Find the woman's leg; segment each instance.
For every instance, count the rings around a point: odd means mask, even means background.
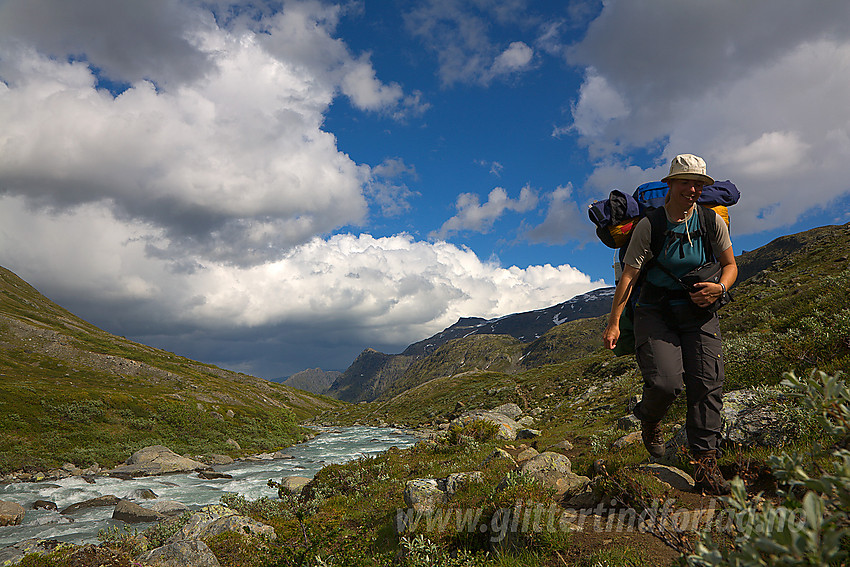
[[[678,332],[671,329],[664,320],[659,309],[648,307],[637,307],[635,313],[636,356],[644,381],[642,400],[635,409],[635,415],[643,421],[658,422],[663,418],[674,401],[684,388],[682,349]]]
[[[722,357],[721,338],[718,319],[715,315],[708,322],[692,331],[682,334],[681,341],[684,365],[684,379],[688,406],[686,428],[689,443],[693,452],[713,451],[718,448],[720,437],[724,369]]]

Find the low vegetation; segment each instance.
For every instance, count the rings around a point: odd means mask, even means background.
[[[600,533],[594,530],[521,530],[496,542],[493,537],[508,510],[522,514],[552,503],[552,490],[516,473],[509,459],[487,459],[498,447],[514,455],[529,447],[495,440],[493,428],[449,426],[450,420],[466,410],[489,409],[506,402],[516,402],[541,432],[528,446],[567,454],[574,472],[593,478],[592,495],[618,514],[628,508],[641,513],[673,497],[680,510],[702,509],[707,501],[699,495],[678,491],[639,469],[648,459],[640,443],[614,449],[612,443],[626,433],[617,425],[642,387],[634,357],[616,357],[600,348],[596,338],[605,318],[565,323],[529,345],[502,344],[511,355],[502,366],[465,368],[447,356],[408,388],[376,402],[327,407],[315,413],[314,422],[371,425],[385,423],[432,428],[436,436],[413,447],[323,468],[298,497],[280,489],[279,498],[250,501],[230,495],[222,503],[276,528],[277,540],[259,542],[231,532],[206,541],[223,566],[271,567],[281,565],[342,566],[606,566],[847,565],[850,502],[850,392],[843,377],[850,368],[850,315],[846,302],[850,281],[850,225],[820,229],[776,244],[781,253],[766,252],[767,264],[749,252],[741,259],[742,281],[735,289],[736,300],[722,311],[728,390],[750,388],[791,432],[783,447],[729,446],[719,462],[726,477],[738,476],[732,496],[719,505],[747,522],[711,532]],[[451,500],[453,510],[471,511],[472,516],[432,518],[430,528],[398,531],[398,511],[407,508],[402,494],[409,479],[448,477],[450,473],[482,471],[482,482],[463,485]],[[58,425],[78,419],[109,420],[113,407],[90,400],[51,400],[35,409]],[[664,432],[669,438],[684,419],[684,404],[674,405]],[[126,536],[106,541],[100,553],[126,554]],[[70,558],[79,549],[56,554],[54,565],[95,565]],[[800,522],[777,529],[777,517],[793,511]],[[151,412],[134,414],[140,420],[168,414],[151,405]],[[682,452],[677,466],[692,473],[689,457]],[[471,352],[472,345],[458,342],[444,348]],[[26,565],[47,565],[32,557]],[[10,417],[11,424],[27,419]]]

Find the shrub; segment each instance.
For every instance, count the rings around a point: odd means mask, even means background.
[[[850,389],[838,373],[832,376],[814,370],[808,378],[802,379],[788,372],[783,382],[815,417],[834,443],[829,447],[814,446],[810,454],[786,453],[771,457],[770,461],[774,474],[789,489],[784,492],[785,506],[778,507],[759,498],[748,499],[742,480],[736,477],[732,482],[732,496],[724,500],[735,513],[735,526],[737,530],[731,550],[722,548],[713,542],[709,534],[704,534],[694,553],[686,559],[692,567],[719,566],[735,566],[744,567],[768,565],[789,566],[845,564],[848,557],[846,538],[850,532],[848,513],[850,509],[850,451],[846,450],[850,442]],[[826,471],[817,464],[825,458],[831,462],[832,471]],[[821,473],[814,477],[812,470],[814,464]],[[796,495],[804,491],[804,496],[800,500]]]
[[[478,419],[462,427],[458,425],[451,426],[448,432],[447,440],[450,445],[458,445],[467,444],[471,441],[478,443],[482,443],[494,439],[499,430],[499,426],[491,422]]]

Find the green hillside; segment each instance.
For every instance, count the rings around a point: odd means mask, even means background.
[[[49,467],[71,462],[83,467],[93,463],[109,467],[127,458],[136,449],[159,442],[180,453],[217,453],[237,455],[229,439],[235,440],[244,451],[263,451],[292,444],[305,436],[298,423],[320,411],[340,406],[340,402],[239,373],[231,372],[109,334],[56,305],[10,271],[0,267],[0,428],[0,472],[30,467]]]

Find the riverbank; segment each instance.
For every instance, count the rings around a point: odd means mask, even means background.
[[[0,546],[14,544],[26,539],[52,539],[75,544],[96,543],[99,530],[125,525],[114,517],[116,504],[74,509],[65,514],[59,512],[80,503],[110,496],[120,500],[127,500],[144,508],[154,507],[159,503],[177,502],[190,511],[196,511],[205,506],[218,504],[224,494],[236,494],[248,499],[277,498],[277,491],[268,487],[268,481],[297,476],[311,478],[323,467],[377,454],[392,447],[408,447],[417,440],[399,429],[361,428],[335,428],[324,431],[309,441],[292,446],[283,451],[246,456],[229,464],[210,465],[210,469],[217,474],[217,478],[204,478],[204,471],[176,472],[161,475],[124,478],[106,475],[104,470],[92,477],[70,475],[60,479],[10,483],[0,486],[0,500],[17,503],[26,511],[20,525],[0,527]],[[34,508],[37,501],[49,502],[55,505],[44,508]],[[153,524],[143,521],[135,527],[140,529]]]

